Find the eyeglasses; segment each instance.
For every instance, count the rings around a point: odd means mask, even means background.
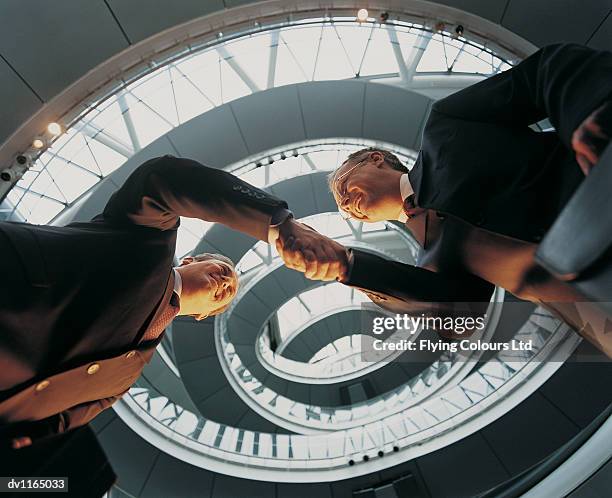
[[[334,189],[336,192],[339,199],[342,200],[346,196],[346,192],[339,189],[340,181],[344,178],[355,169],[362,164],[368,161],[369,157],[358,162],[349,169],[334,179]],[[347,220],[351,218],[351,214],[341,209],[340,204],[338,210],[340,214],[343,219]]]

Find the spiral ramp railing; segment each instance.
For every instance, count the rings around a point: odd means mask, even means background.
[[[499,292],[491,305],[498,310],[486,331],[492,340],[533,339],[536,349],[528,354],[482,353],[465,362],[446,354],[427,358],[399,357],[372,367],[356,360],[350,348],[363,309],[354,296],[344,296],[346,305],[314,321],[305,321],[289,336],[271,334],[284,306],[322,288],[283,268],[270,256],[264,265],[253,268],[252,259],[256,241],[214,225],[193,251],[223,252],[243,265],[241,296],[224,318],[196,324],[182,318],[175,321],[165,343],[129,394],[92,423],[119,479],[110,496],[310,497],[471,496],[491,489],[538,464],[584,430],[609,404],[610,365],[579,340],[578,336],[543,310],[528,305],[521,316],[506,311],[513,297]],[[267,158],[268,164],[245,170],[248,182],[255,179],[270,166],[292,153],[301,154],[304,141],[328,142],[339,136],[353,145],[379,145],[416,150],[431,100],[456,87],[428,92],[430,75],[419,89],[361,81],[309,82],[288,85],[233,100],[180,125],[147,146],[73,206],[82,220],[90,218],[136,166],[148,158],[170,152],[224,168],[250,154]],[[276,195],[290,200],[297,217],[306,218],[336,210],[321,171],[280,174],[281,181],[267,186]],[[411,263],[411,246],[390,226],[378,233],[355,238],[352,233],[337,236],[343,241]],[[404,130],[392,125],[388,118],[392,114],[410,115]],[[320,368],[324,360],[344,365],[340,371]],[[66,212],[56,222],[70,221],[72,213]],[[352,119],[339,119],[349,107]]]
[[[581,357],[592,354],[584,342],[551,377],[517,406],[475,432],[438,449],[400,463],[393,458],[410,449],[410,436],[398,438],[399,430],[391,423],[384,425],[397,431],[388,436],[377,428],[363,427],[325,436],[273,435],[251,430],[241,430],[203,418],[198,412],[174,403],[151,387],[133,388],[127,408],[131,414],[120,411],[120,419],[109,410],[93,423],[111,461],[120,476],[118,487],[135,496],[200,496],[198,490],[212,489],[212,496],[243,496],[248,489],[248,496],[312,496],[313,491],[324,496],[350,496],[353,491],[396,481],[404,476],[415,481],[421,496],[468,496],[488,489],[537,463],[569,440],[590,423],[609,403],[610,365],[603,362],[580,363]],[[135,413],[147,418],[152,431],[133,431]],[[472,382],[467,392],[479,401],[473,405],[478,408],[487,398]],[[240,475],[253,476],[258,464],[262,466],[264,481],[243,480]],[[376,462],[382,465],[376,470],[357,477],[355,471],[362,465],[364,469]],[[159,445],[159,433],[168,441],[180,446],[184,453]],[[424,424],[425,413],[412,410],[409,421]],[[199,467],[193,466],[195,451],[207,454],[208,458]],[[279,482],[283,478],[309,480],[309,476],[316,481],[307,483]],[[320,483],[324,474],[339,471],[328,483]],[[225,475],[224,464],[235,467],[236,475]],[[367,443],[359,434],[362,430],[372,438]],[[499,377],[493,373],[482,378],[490,380]],[[446,479],[440,479],[440,468],[444,468]],[[163,475],[173,476],[171,482],[162,480]],[[417,432],[419,441],[427,443],[427,439]],[[211,457],[217,460],[217,465],[211,465]],[[451,392],[447,398],[456,402]]]
[[[383,496],[384,489],[411,492],[410,496],[468,496],[490,489],[537,464],[583,430],[609,404],[610,365],[592,351],[577,335],[542,309],[528,305],[518,323],[516,313],[504,313],[504,304],[516,301],[511,295],[497,294],[498,315],[488,331],[495,340],[532,339],[537,344],[533,354],[484,353],[469,363],[442,356],[413,362],[393,361],[344,381],[326,380],[309,383],[285,374],[297,371],[284,363],[295,362],[306,377],[313,367],[307,362],[326,346],[350,336],[359,322],[360,306],[352,302],[336,316],[336,334],[321,333],[329,316],[305,325],[280,348],[294,354],[280,355],[272,352],[266,330],[278,310],[294,297],[322,287],[284,268],[273,258],[265,265],[243,273],[241,293],[224,318],[197,324],[180,317],[172,326],[172,350],[156,357],[115,413],[105,412],[93,425],[120,478],[111,496],[201,496],[201,490],[210,490],[210,496],[350,496]],[[240,261],[246,258],[255,241],[240,235],[229,236],[224,227],[212,227],[195,251],[225,252]],[[414,258],[407,238],[403,252],[395,246],[386,256]],[[304,206],[295,211],[298,217],[315,215]],[[310,184],[317,181],[317,174],[306,179]],[[287,180],[287,186],[305,179]],[[283,184],[274,187],[283,196]]]

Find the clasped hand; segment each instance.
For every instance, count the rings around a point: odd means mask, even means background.
[[[304,273],[307,278],[314,280],[330,281],[335,280],[342,281],[346,280],[348,269],[348,253],[345,247],[331,239],[317,232],[308,226],[291,219],[279,226],[279,236],[276,242],[276,247],[287,267]]]
[[[573,133],[571,142],[576,156],[576,160],[584,174],[588,175],[590,171],[597,163],[600,157],[612,138],[612,101],[608,101],[589,115]]]

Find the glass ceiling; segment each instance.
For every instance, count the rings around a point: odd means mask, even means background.
[[[259,188],[264,188],[284,180],[320,171],[331,171],[345,159],[350,153],[368,146],[380,146],[392,151],[411,169],[416,157],[415,153],[390,144],[366,140],[344,139],[315,140],[291,145],[290,149],[282,148],[247,158],[229,167],[232,172],[244,180]],[[179,259],[190,253],[214,224],[197,219],[181,218],[181,225],[178,232],[176,254]],[[314,228],[319,229],[322,233],[331,234],[335,237],[341,236],[340,229],[346,235],[359,231],[363,232],[384,229],[382,224],[366,225],[352,221],[347,223],[336,217],[322,217],[311,220]],[[243,274],[265,263],[269,263],[277,254],[275,248],[266,243],[262,242],[255,245],[241,260],[237,266],[239,273]]]
[[[316,18],[267,29],[261,28],[231,40],[218,39],[215,43],[199,47],[189,46],[178,56],[169,61],[150,63],[146,72],[129,82],[122,81],[115,91],[90,104],[82,104],[83,112],[71,125],[35,162],[10,192],[0,207],[6,219],[41,224],[50,223],[63,211],[85,196],[102,180],[138,151],[173,128],[215,107],[246,95],[270,88],[298,82],[361,78],[412,88],[422,76],[454,77],[467,74],[485,77],[510,67],[508,62],[496,55],[489,49],[463,38],[458,39],[445,32],[435,34],[418,24],[396,21],[385,24],[373,23],[358,24],[353,18]],[[257,172],[246,179],[258,184]]]
[[[509,62],[493,54],[488,48],[444,32],[435,34],[421,25],[398,21],[384,25],[368,23],[358,24],[351,18],[319,18],[247,34],[232,40],[219,39],[215,44],[186,48],[182,56],[152,64],[136,80],[120,81],[116,91],[82,107],[84,112],[35,162],[0,205],[10,220],[49,224],[146,145],[190,119],[227,102],[266,89],[299,82],[359,78],[415,89],[421,77],[453,78],[471,74],[483,78],[509,68]],[[487,413],[487,409],[505,401],[525,383],[530,372],[551,368],[541,359],[566,341],[577,341],[550,316],[550,324],[533,320],[517,335],[534,336],[537,349],[526,358],[498,354],[457,385],[421,406],[408,406],[405,411],[382,417],[387,407],[381,402],[375,421],[346,430],[320,436],[286,435],[256,433],[217,424],[185,409],[151,389],[136,384],[118,405],[129,404],[166,440],[166,446],[177,443],[201,455],[258,469],[298,469],[323,471],[347,466],[347,461],[379,448],[422,446],[428,441]],[[274,168],[245,169],[244,179],[262,187],[280,179],[282,175],[295,176],[318,168],[312,152],[283,163],[282,173]],[[314,426],[324,427],[347,414],[307,410],[294,404],[285,410],[297,419],[306,419]],[[198,220],[182,220],[182,244],[176,254],[187,254],[208,227]],[[243,370],[242,377],[255,395],[266,390]],[[336,165],[339,151],[319,151],[336,156],[334,161],[321,160],[319,164]],[[271,411],[280,411],[278,397],[267,401]],[[212,460],[192,462],[206,467]],[[242,271],[248,271],[246,260]]]

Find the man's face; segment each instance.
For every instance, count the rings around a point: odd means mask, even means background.
[[[199,312],[195,314],[189,314],[197,320],[201,320],[207,317],[219,314],[226,310],[229,305],[236,295],[238,287],[238,279],[234,267],[228,263],[215,258],[202,261],[190,261],[186,257],[181,266],[189,265],[188,271],[193,273],[197,277],[198,287],[193,297],[196,301]]]
[[[389,183],[390,179],[388,173],[389,167],[385,165],[382,154],[372,153],[369,157],[361,161],[347,161],[337,171],[332,187],[333,194],[339,209],[353,219],[365,222],[375,222],[392,219],[395,206],[395,200],[389,197],[390,187]]]

